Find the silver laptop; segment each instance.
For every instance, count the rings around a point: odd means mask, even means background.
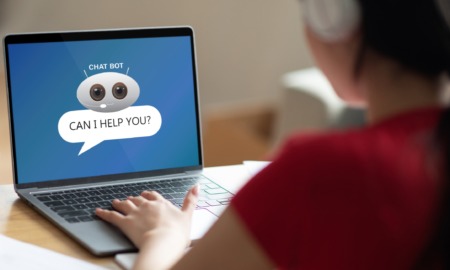
[[[114,227],[98,219],[93,212],[96,207],[111,208],[111,200],[115,198],[123,199],[131,195],[138,195],[144,190],[156,190],[177,206],[181,205],[188,188],[200,182],[201,197],[194,215],[191,239],[198,239],[226,206],[232,196],[230,192],[202,175],[203,163],[196,62],[193,30],[189,27],[169,27],[167,28],[130,29],[53,33],[13,34],[4,38],[14,183],[17,194],[30,205],[94,254],[100,256],[136,250],[133,244]]]

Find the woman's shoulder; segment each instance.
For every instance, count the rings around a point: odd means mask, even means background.
[[[358,159],[362,156],[366,155],[371,142],[373,143],[374,139],[372,135],[363,129],[359,129],[355,130],[330,132],[322,133],[304,132],[292,135],[288,138],[275,156],[274,160],[280,159],[284,160],[288,159],[294,161],[301,159],[305,162],[315,164],[329,161],[334,164],[339,161],[348,161],[354,159]]]
[[[348,164],[371,162],[379,162],[384,163],[384,161],[393,159],[399,155],[405,155],[407,151],[411,151],[421,154],[425,151],[433,137],[434,128],[441,110],[438,108],[426,108],[418,110],[412,111],[394,116],[382,122],[369,126],[342,131],[321,132],[317,133],[311,132],[304,132],[291,135],[285,142],[275,157],[282,158],[286,155],[288,159],[298,160],[307,157],[307,162],[315,163],[319,161],[323,162],[328,161],[333,164],[338,163],[342,165]]]

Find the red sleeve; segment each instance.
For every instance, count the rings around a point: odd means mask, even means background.
[[[367,215],[373,207],[365,191],[368,187],[362,186],[355,179],[363,177],[362,170],[352,164],[352,158],[348,156],[341,140],[317,138],[318,139],[292,140],[286,144],[280,154],[271,164],[252,179],[233,199],[232,205],[249,231],[276,265],[282,269],[346,269],[350,263],[357,269],[366,269],[367,258],[364,258],[365,254],[370,254],[370,250],[380,246],[375,242],[385,240],[369,231],[377,224],[372,215]],[[360,253],[355,247],[359,247],[365,251]]]

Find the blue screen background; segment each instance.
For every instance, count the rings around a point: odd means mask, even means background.
[[[9,71],[12,93],[12,106],[14,119],[15,148],[18,184],[26,183],[132,172],[137,172],[200,165],[194,79],[190,36],[174,37],[144,38],[109,40],[58,42],[31,44],[17,44],[9,45]],[[151,105],[158,109],[162,117],[162,127],[155,136],[104,141],[81,155],[77,155],[84,143],[68,143],[61,138],[58,131],[58,121],[63,114],[69,111],[86,109],[79,102],[76,96],[77,87],[86,77],[84,71],[90,76],[98,73],[112,71],[126,74],[129,67],[128,75],[138,82],[140,89],[140,96],[132,106]],[[108,70],[89,70],[89,64],[108,64]],[[109,63],[123,63],[123,69],[109,70]]]

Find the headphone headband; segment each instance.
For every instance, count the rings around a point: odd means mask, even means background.
[[[343,40],[349,36],[359,27],[361,16],[359,3],[355,0],[301,0],[302,5],[303,15],[306,22],[317,35],[325,41],[332,42]]]

